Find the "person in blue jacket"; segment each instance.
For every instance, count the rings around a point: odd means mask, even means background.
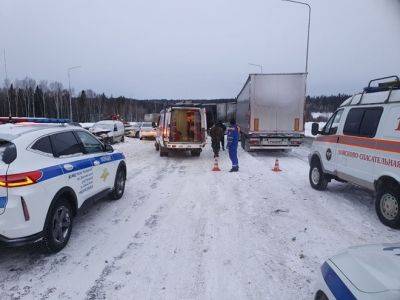
[[[228,127],[227,132],[227,147],[229,152],[229,156],[232,163],[232,168],[229,172],[237,172],[239,171],[239,167],[237,153],[239,137],[239,129],[237,125],[236,126],[236,121],[237,120],[233,119],[230,122],[230,127]]]

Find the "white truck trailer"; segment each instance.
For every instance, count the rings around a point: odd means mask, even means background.
[[[306,82],[306,73],[285,73],[283,74],[250,74],[244,86],[237,97],[236,119],[241,131],[241,142],[242,146],[246,151],[266,149],[288,149],[300,146],[304,138],[304,114]]]

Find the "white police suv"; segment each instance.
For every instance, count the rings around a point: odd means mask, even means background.
[[[105,145],[87,131],[81,128],[64,124],[42,124],[45,123],[60,122],[59,120],[33,119],[10,119],[11,123],[0,125],[0,244],[8,246],[16,246],[41,241],[47,250],[51,252],[60,251],[67,244],[71,234],[73,218],[84,203],[88,203],[108,195],[113,199],[120,199],[124,193],[126,177],[126,167],[123,154],[115,150],[109,145]],[[8,122],[5,120],[0,118],[0,122]]]
[[[322,265],[318,280],[315,289],[315,300],[330,300],[334,299],[341,300],[396,300],[400,299],[400,243],[396,244],[385,244],[369,245],[352,247],[340,253],[329,259]]]

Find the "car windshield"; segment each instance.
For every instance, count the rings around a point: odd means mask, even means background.
[[[112,131],[114,129],[114,125],[111,123],[99,123],[101,122],[97,123],[93,126],[93,129],[98,130],[107,130]]]
[[[152,126],[153,128],[152,123],[143,123],[142,126],[144,128],[152,128]]]

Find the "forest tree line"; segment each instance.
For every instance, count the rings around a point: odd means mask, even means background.
[[[31,117],[69,118],[69,101],[70,91],[60,82],[54,81],[50,82],[43,80],[38,82],[31,78],[27,77],[23,79],[10,82],[6,81],[4,85],[0,90],[0,116]],[[143,120],[145,114],[150,113],[159,112],[167,103],[178,102],[178,100],[157,99],[153,100],[140,100],[122,97],[107,97],[106,95],[97,93],[89,89],[79,92],[77,96],[71,96],[73,116],[73,121],[80,122],[95,122],[103,119],[107,119],[114,115],[118,115],[123,119],[129,121],[139,121]],[[349,96],[341,94],[330,96],[306,97],[305,118],[307,121],[312,120],[311,112],[332,112]],[[212,102],[226,101],[234,101],[234,99],[221,99]]]

